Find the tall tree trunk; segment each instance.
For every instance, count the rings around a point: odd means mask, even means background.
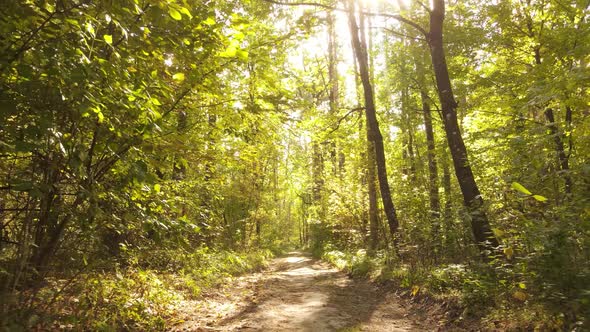
[[[436,158],[435,141],[430,110],[430,106],[428,102],[428,98],[426,93],[423,89],[421,92],[422,105],[427,145],[427,155],[429,174],[429,196],[431,215],[433,219],[438,219],[440,216],[440,200],[438,190],[438,170]]]
[[[426,138],[429,185],[429,203],[431,216],[434,223],[439,223],[439,219],[441,215],[440,206],[439,186],[438,177],[438,169],[436,157],[436,149],[434,132],[432,122],[432,116],[430,108],[429,98],[426,86],[424,63],[421,58],[415,57],[416,72],[419,85],[425,131]],[[434,233],[438,233],[435,226]]]
[[[457,178],[463,195],[465,205],[471,215],[471,227],[478,246],[482,252],[498,246],[499,243],[492,231],[486,214],[484,210],[484,202],[474,178],[473,172],[469,163],[467,151],[459,128],[456,111],[457,105],[455,100],[447,67],[443,45],[443,23],[445,15],[445,7],[444,0],[434,0],[432,10],[430,14],[430,31],[428,39],[433,67],[436,79],[437,88],[442,108],[443,123]]]
[[[364,130],[366,140],[365,163],[366,161],[365,177],[367,191],[368,203],[367,210],[369,229],[369,251],[372,255],[378,246],[379,238],[379,216],[378,205],[377,182],[376,164],[375,157],[375,151],[373,142],[369,139],[370,133],[368,126],[363,127],[363,123],[362,114],[359,113],[359,131],[361,138]],[[360,78],[356,73],[358,72],[357,68],[357,64],[355,61],[355,74],[356,76],[355,83],[357,95],[356,96],[360,105],[361,95],[360,93],[362,84],[361,83]],[[365,30],[365,22],[361,16],[360,27],[361,36],[364,36]]]
[[[554,138],[555,146],[559,163],[559,167],[563,178],[565,182],[565,192],[567,196],[571,195],[572,191],[572,182],[571,177],[569,173],[569,156],[565,152],[564,145],[562,139],[562,135],[559,131],[555,121],[553,109],[547,108],[544,113],[546,118],[548,122],[548,128],[552,137]],[[569,115],[566,115],[566,122],[571,122],[571,109],[568,108],[569,112]]]
[[[402,91],[401,103],[402,113],[402,121],[401,125],[402,131],[402,136],[403,148],[402,157],[404,160],[404,169],[403,171],[405,175],[409,175],[412,185],[415,185],[417,177],[416,170],[416,164],[414,150],[414,142],[412,120],[409,100],[409,93],[407,88]]]
[[[358,64],[361,81],[363,88],[365,104],[365,115],[369,132],[367,137],[374,145],[377,173],[384,210],[387,218],[390,232],[395,243],[399,225],[394,205],[392,201],[387,175],[386,163],[384,151],[383,138],[379,126],[376,115],[373,92],[370,80],[366,43],[362,43],[359,34],[359,29],[356,21],[354,0],[348,0],[348,16],[353,48],[355,57]]]
[[[329,12],[327,17],[328,29],[328,73],[329,95],[329,111],[331,116],[335,116],[338,111],[339,91],[337,67],[337,50],[335,26],[334,12]],[[331,158],[333,175],[334,174],[338,176],[344,166],[340,163],[343,163],[343,156],[342,152],[338,152],[338,148],[337,144],[333,139],[329,143],[329,153]]]

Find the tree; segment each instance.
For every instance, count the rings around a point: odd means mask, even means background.
[[[363,43],[359,34],[359,28],[356,19],[356,5],[354,0],[347,1],[348,19],[355,59],[358,64],[358,68],[363,88],[365,105],[365,112],[368,134],[368,139],[374,147],[375,153],[375,159],[381,196],[391,235],[395,241],[399,227],[399,223],[394,205],[391,196],[385,158],[383,140],[376,114],[373,91],[370,79],[367,49],[366,43]]]

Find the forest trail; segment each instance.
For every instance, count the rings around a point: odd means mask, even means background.
[[[399,297],[382,289],[367,281],[351,279],[345,274],[331,267],[326,263],[312,258],[300,252],[292,252],[285,257],[274,259],[267,270],[258,273],[250,274],[232,280],[222,288],[205,295],[202,300],[185,304],[183,311],[183,322],[172,331],[425,331],[432,330],[411,319],[407,308],[401,306]]]

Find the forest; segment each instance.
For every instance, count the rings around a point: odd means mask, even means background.
[[[391,321],[375,321],[372,311],[406,312],[415,322],[398,331],[466,331],[589,331],[590,322],[590,0],[4,0],[0,6],[0,330],[13,331],[239,331],[391,331]],[[317,317],[341,314],[349,317],[314,323],[311,317],[286,326],[263,321],[257,308],[278,307],[279,296],[288,313],[297,306],[288,301],[292,286],[317,299],[362,296],[356,309],[335,301],[329,314],[311,305]],[[222,324],[222,308],[200,308],[229,291],[241,313]],[[301,271],[314,271],[316,283],[289,284],[305,277]],[[251,299],[236,297],[243,281]],[[381,293],[400,294],[395,300],[376,300]]]

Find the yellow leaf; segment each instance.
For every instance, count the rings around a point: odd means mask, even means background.
[[[511,247],[507,247],[503,249],[503,251],[507,258],[510,259],[513,257],[514,253],[513,249]]]
[[[177,73],[172,76],[173,79],[180,82],[184,81],[185,77],[186,76],[182,73]]]
[[[527,189],[523,186],[517,182],[513,182],[512,181],[511,188],[527,195],[532,195],[532,193]]]
[[[112,35],[108,35],[106,34],[102,36],[104,37],[103,38],[107,44],[111,45],[113,41],[112,39]]]
[[[520,283],[518,284],[519,288],[524,289],[526,289],[526,284],[524,283]]]
[[[161,189],[161,186],[159,184],[155,184],[154,187],[154,191],[157,193],[159,193]]]
[[[532,195],[534,196],[532,197],[538,201],[543,202],[547,201],[547,198],[543,196],[539,195]]]
[[[131,66],[127,67],[127,69],[128,71],[133,73],[138,71],[137,70],[137,69],[132,66]]]
[[[203,24],[208,25],[210,26],[215,24],[216,22],[215,17],[208,17],[204,22],[203,20]]]
[[[517,291],[512,294],[513,298],[514,298],[520,301],[524,301],[528,298],[527,294],[521,291]]]
[[[495,236],[498,237],[502,237],[505,233],[505,232],[498,228],[493,228],[492,230]]]
[[[415,284],[412,288],[411,293],[412,296],[416,296],[420,290],[420,287],[416,285]]]

